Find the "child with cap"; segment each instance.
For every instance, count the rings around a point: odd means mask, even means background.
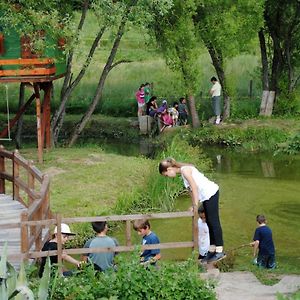
[[[42,249],[42,251],[48,251],[57,250],[58,248],[58,240],[57,225],[54,230],[54,233],[51,240],[47,241],[44,245]],[[70,236],[74,236],[75,234],[71,232],[70,227],[66,224],[62,223],[61,226],[61,236],[62,246],[66,243]],[[77,260],[67,254],[63,252],[62,257],[62,259],[67,261],[79,267],[81,262]],[[41,265],[39,271],[39,277],[42,277],[47,257],[42,257],[42,260]],[[58,262],[58,257],[59,256],[55,255],[54,256],[50,256],[50,259],[51,265],[59,263]],[[73,273],[70,271],[64,271],[63,274],[65,276],[69,276]]]

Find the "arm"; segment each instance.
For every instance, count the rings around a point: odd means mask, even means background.
[[[190,193],[192,200],[192,205],[196,207],[197,209],[199,201],[198,192],[198,187],[192,176],[192,170],[189,168],[185,168],[182,172],[182,173],[187,180],[189,184],[190,188]]]
[[[259,244],[259,240],[255,240],[255,241],[249,244],[252,246],[253,246],[253,257],[256,257],[258,253]]]
[[[75,259],[69,255],[65,253],[62,254],[62,259],[67,261],[77,266],[78,267],[80,266],[81,262]]]

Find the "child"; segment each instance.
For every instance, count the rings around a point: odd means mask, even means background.
[[[198,203],[199,201],[203,203],[207,223],[209,230],[210,242],[209,251],[206,257],[201,261],[208,262],[213,262],[225,258],[225,254],[223,251],[223,238],[221,225],[219,217],[219,186],[215,183],[207,178],[197,169],[191,164],[181,163],[177,162],[172,158],[168,158],[161,161],[159,165],[159,171],[161,175],[172,178],[176,177],[177,175],[181,175],[185,187],[189,189],[193,206],[198,207]]]
[[[42,249],[42,251],[46,251],[57,250],[57,244],[58,240],[57,227],[55,227],[54,232],[52,239],[46,242]],[[70,227],[66,224],[62,223],[61,226],[61,237],[62,245],[64,245],[69,238],[71,236],[76,235],[70,231]],[[77,266],[78,267],[80,267],[80,261],[77,260],[67,254],[63,253],[62,255],[62,259],[67,261]],[[39,277],[42,277],[43,275],[44,270],[46,262],[46,257],[42,257],[41,265],[39,271]],[[56,255],[54,256],[50,256],[50,259],[51,265],[59,263],[58,262],[58,256]],[[71,271],[64,271],[62,275],[67,276],[73,275]]]
[[[139,88],[135,95],[138,106],[138,117],[144,115],[145,100],[144,99],[145,96],[144,91],[144,84],[142,84]]]
[[[201,205],[198,209],[199,218],[198,221],[198,239],[199,251],[199,255],[198,259],[202,259],[206,257],[208,252],[210,243],[209,234],[209,230],[207,225],[206,220],[204,209],[205,208]]]
[[[145,84],[144,91],[144,99],[146,104],[150,101],[151,97],[151,94],[150,83],[146,82]]]
[[[173,122],[173,126],[177,126],[178,124],[179,113],[178,110],[178,102],[174,102],[173,105],[173,107],[169,108],[169,112],[172,118]]]
[[[133,227],[138,233],[139,236],[140,234],[143,238],[142,243],[142,245],[159,244],[160,243],[159,239],[155,233],[150,230],[150,225],[149,221],[145,219],[140,219],[142,220],[135,220]],[[154,249],[150,250],[145,250],[141,253],[140,257],[140,262],[144,264],[145,263],[150,263],[151,265],[155,265],[157,261],[161,258],[160,251],[160,249]]]
[[[272,237],[272,232],[270,228],[266,224],[266,219],[264,215],[258,215],[256,218],[258,225],[253,238],[253,242],[249,244],[255,248],[253,254],[255,263],[260,267],[274,269],[276,265],[275,260],[275,249]]]
[[[108,226],[106,221],[99,221],[97,222],[92,222],[93,229],[96,233],[96,237],[90,239],[85,243],[84,248],[109,248],[119,246],[116,240],[106,235],[108,230]],[[98,271],[104,271],[115,266],[113,262],[115,254],[114,252],[100,252],[98,253],[92,253],[83,255],[83,260],[86,261],[88,260],[94,264],[94,269]]]
[[[182,98],[180,98],[179,102],[180,102],[178,106],[179,117],[179,121],[180,125],[185,125],[187,124],[188,112],[186,104],[186,100],[183,96]]]

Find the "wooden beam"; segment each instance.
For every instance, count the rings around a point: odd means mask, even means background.
[[[36,111],[37,125],[37,129],[38,147],[38,159],[41,164],[43,161],[43,147],[42,140],[41,121],[41,108],[40,93],[39,84],[35,83],[34,84],[34,89],[36,97]]]
[[[28,59],[20,58],[18,59],[0,59],[0,66],[7,65],[39,65],[52,64],[54,63],[54,59],[48,58],[38,58]]]
[[[36,68],[12,70],[0,70],[0,76],[22,76],[26,75],[27,76],[32,75],[36,76],[37,75],[52,75],[56,73],[56,66],[49,68]]]
[[[13,127],[19,119],[20,117],[26,110],[32,102],[35,97],[35,94],[33,94],[28,100],[19,110],[16,115],[9,123],[10,130]],[[8,125],[0,134],[0,138],[3,138],[7,136],[8,132]]]

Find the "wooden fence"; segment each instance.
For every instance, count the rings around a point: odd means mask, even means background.
[[[9,187],[6,182],[11,183],[10,192],[14,200],[23,204],[28,209],[21,213],[20,222],[13,224],[1,224],[0,228],[21,228],[21,253],[27,253],[34,245],[36,250],[41,250],[43,243],[42,232],[44,227],[42,224],[37,226],[30,226],[24,225],[24,222],[48,219],[52,217],[49,200],[49,191],[50,181],[48,175],[44,175],[34,166],[32,161],[29,161],[20,156],[17,150],[13,152],[5,150],[3,146],[0,146],[0,193],[5,194]],[[44,233],[46,239],[48,236],[48,232]]]
[[[125,223],[125,245],[109,248],[91,248],[93,249],[81,248],[63,250],[68,254],[81,254],[105,252],[123,252],[132,251],[136,248],[132,243],[131,233],[132,221],[145,218],[152,219],[192,218],[191,237],[191,241],[180,242],[176,241],[172,242],[149,245],[143,245],[141,249],[151,249],[192,248],[197,249],[198,245],[198,216],[197,209],[190,211],[167,213],[159,213],[109,216],[64,218],[60,215],[55,216],[50,212],[49,197],[49,179],[47,175],[43,175],[32,163],[27,161],[19,155],[17,151],[11,153],[0,146],[0,193],[5,193],[5,181],[12,182],[13,198],[27,207],[27,211],[22,213],[20,222],[9,224],[0,224],[0,230],[5,228],[21,228],[21,253],[18,255],[13,255],[8,254],[8,258],[12,257],[22,260],[35,259],[48,256],[58,255],[58,262],[62,261],[62,251],[61,230],[61,223],[65,223],[69,224],[76,223],[82,223],[100,221],[117,221]],[[49,236],[49,227],[57,225],[58,239],[58,251],[40,251],[45,241]],[[20,177],[21,167],[27,176],[27,184]],[[10,173],[7,170],[6,160],[10,160],[12,169]],[[42,238],[42,231],[44,227],[48,229],[44,241]],[[20,190],[24,191],[27,196],[27,201],[20,195]],[[36,189],[36,183],[39,183],[39,190]],[[35,243],[35,249],[32,248]]]

